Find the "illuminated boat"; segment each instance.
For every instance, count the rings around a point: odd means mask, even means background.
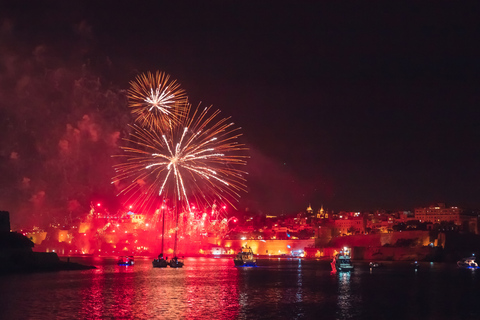
[[[120,257],[120,258],[117,263],[117,265],[122,266],[130,266],[134,265],[134,257],[132,256],[123,256],[125,257]]]
[[[463,258],[463,259],[458,261],[457,263],[458,267],[466,269],[478,269],[479,267],[476,261],[476,257],[472,256],[473,257]]]
[[[153,267],[156,268],[166,268],[168,265],[168,261],[163,258],[163,254],[160,254],[158,257],[158,259],[154,259],[152,262]]]
[[[344,247],[341,251],[334,256],[331,265],[333,271],[336,272],[336,271],[343,272],[353,271],[354,267],[351,261],[350,252],[349,248]]]
[[[249,247],[242,248],[242,250],[236,255],[234,259],[234,263],[236,267],[255,267],[257,266],[255,257],[254,256],[252,249]]]
[[[176,257],[175,257],[170,260],[169,265],[172,268],[182,268],[184,266],[184,262],[181,260],[180,260]]]
[[[412,262],[411,264],[415,270],[418,270],[420,267],[420,263],[417,261]]]

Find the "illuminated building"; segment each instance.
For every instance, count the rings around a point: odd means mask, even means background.
[[[323,204],[317,213],[317,218],[320,219],[328,219],[328,212],[326,212],[323,208]]]
[[[340,235],[346,234],[357,233],[364,233],[365,231],[363,221],[363,219],[359,218],[355,218],[351,219],[338,219],[334,221],[335,227],[338,231],[339,231]]]
[[[235,253],[242,247],[249,247],[253,250],[254,254],[263,255],[277,256],[288,255],[296,255],[299,251],[303,252],[306,247],[314,247],[315,241],[314,239],[309,239],[307,240],[217,240],[216,245],[222,248],[225,248],[225,251],[229,251],[232,248]]]
[[[453,207],[447,208],[444,203],[437,203],[439,204],[432,205],[426,208],[415,208],[415,219],[421,222],[439,223],[444,222],[452,222],[457,225],[461,225],[461,220],[460,216],[462,211],[459,207]]]

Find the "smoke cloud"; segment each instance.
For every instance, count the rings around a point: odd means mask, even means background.
[[[84,21],[71,26],[68,36],[72,40],[63,42],[60,51],[58,44],[33,42],[29,44],[20,41],[21,26],[11,19],[4,18],[0,23],[0,109],[0,170],[2,177],[0,181],[0,209],[10,211],[12,226],[40,226],[49,222],[66,223],[88,211],[91,201],[102,200],[113,209],[119,206],[111,180],[114,173],[112,155],[119,153],[119,144],[126,135],[131,118],[126,106],[125,91],[111,85],[108,79],[102,78],[100,70],[115,68],[108,58],[99,58],[88,43],[94,36],[92,28]]]

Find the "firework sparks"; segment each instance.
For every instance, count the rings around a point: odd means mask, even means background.
[[[133,109],[131,111],[136,117],[135,121],[143,126],[152,127],[170,122],[179,123],[186,114],[188,110],[188,105],[186,93],[175,80],[170,80],[170,76],[162,72],[157,72],[154,74],[150,72],[138,76],[134,81],[130,82],[130,87],[128,91],[129,107]]]
[[[151,130],[137,126],[132,126],[134,131],[131,137],[127,140],[131,146],[121,148],[125,151],[123,163],[115,166],[117,175],[114,179],[114,183],[126,182],[126,186],[120,193],[126,196],[144,208],[151,207],[158,198],[170,198],[180,202],[191,213],[190,202],[213,205],[215,201],[226,202],[233,206],[233,201],[240,197],[240,193],[246,191],[244,173],[239,167],[245,165],[247,156],[240,154],[247,149],[237,142],[240,132],[228,118],[222,118],[218,120],[220,111],[211,112],[211,108],[200,109],[196,108],[180,123],[172,123],[164,127],[159,126]]]

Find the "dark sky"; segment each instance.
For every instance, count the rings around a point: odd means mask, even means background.
[[[480,4],[473,2],[346,2],[330,1],[319,3],[311,1],[201,1],[164,4],[158,1],[39,1],[31,2],[14,1],[0,3],[0,23],[2,30],[1,93],[13,103],[0,102],[0,110],[5,118],[12,112],[11,106],[38,108],[34,103],[23,104],[19,88],[25,73],[39,81],[46,73],[61,70],[66,79],[73,81],[88,74],[89,79],[98,79],[100,100],[78,107],[76,99],[63,92],[61,101],[69,100],[70,108],[51,103],[51,96],[45,96],[38,103],[51,113],[64,113],[58,124],[63,132],[66,123],[78,123],[91,106],[96,113],[95,121],[107,135],[128,123],[121,103],[104,111],[105,91],[109,91],[119,102],[128,84],[138,73],[159,70],[167,72],[181,83],[193,104],[202,103],[221,109],[224,116],[230,115],[244,133],[243,139],[250,149],[248,193],[242,197],[240,208],[269,213],[287,213],[301,211],[310,204],[316,211],[321,205],[332,210],[407,210],[437,202],[469,208],[480,208],[480,132],[479,128],[480,82]],[[14,148],[4,137],[2,141],[3,170],[12,170],[7,164]],[[3,121],[17,128],[26,110]],[[24,176],[10,174],[12,183]]]

